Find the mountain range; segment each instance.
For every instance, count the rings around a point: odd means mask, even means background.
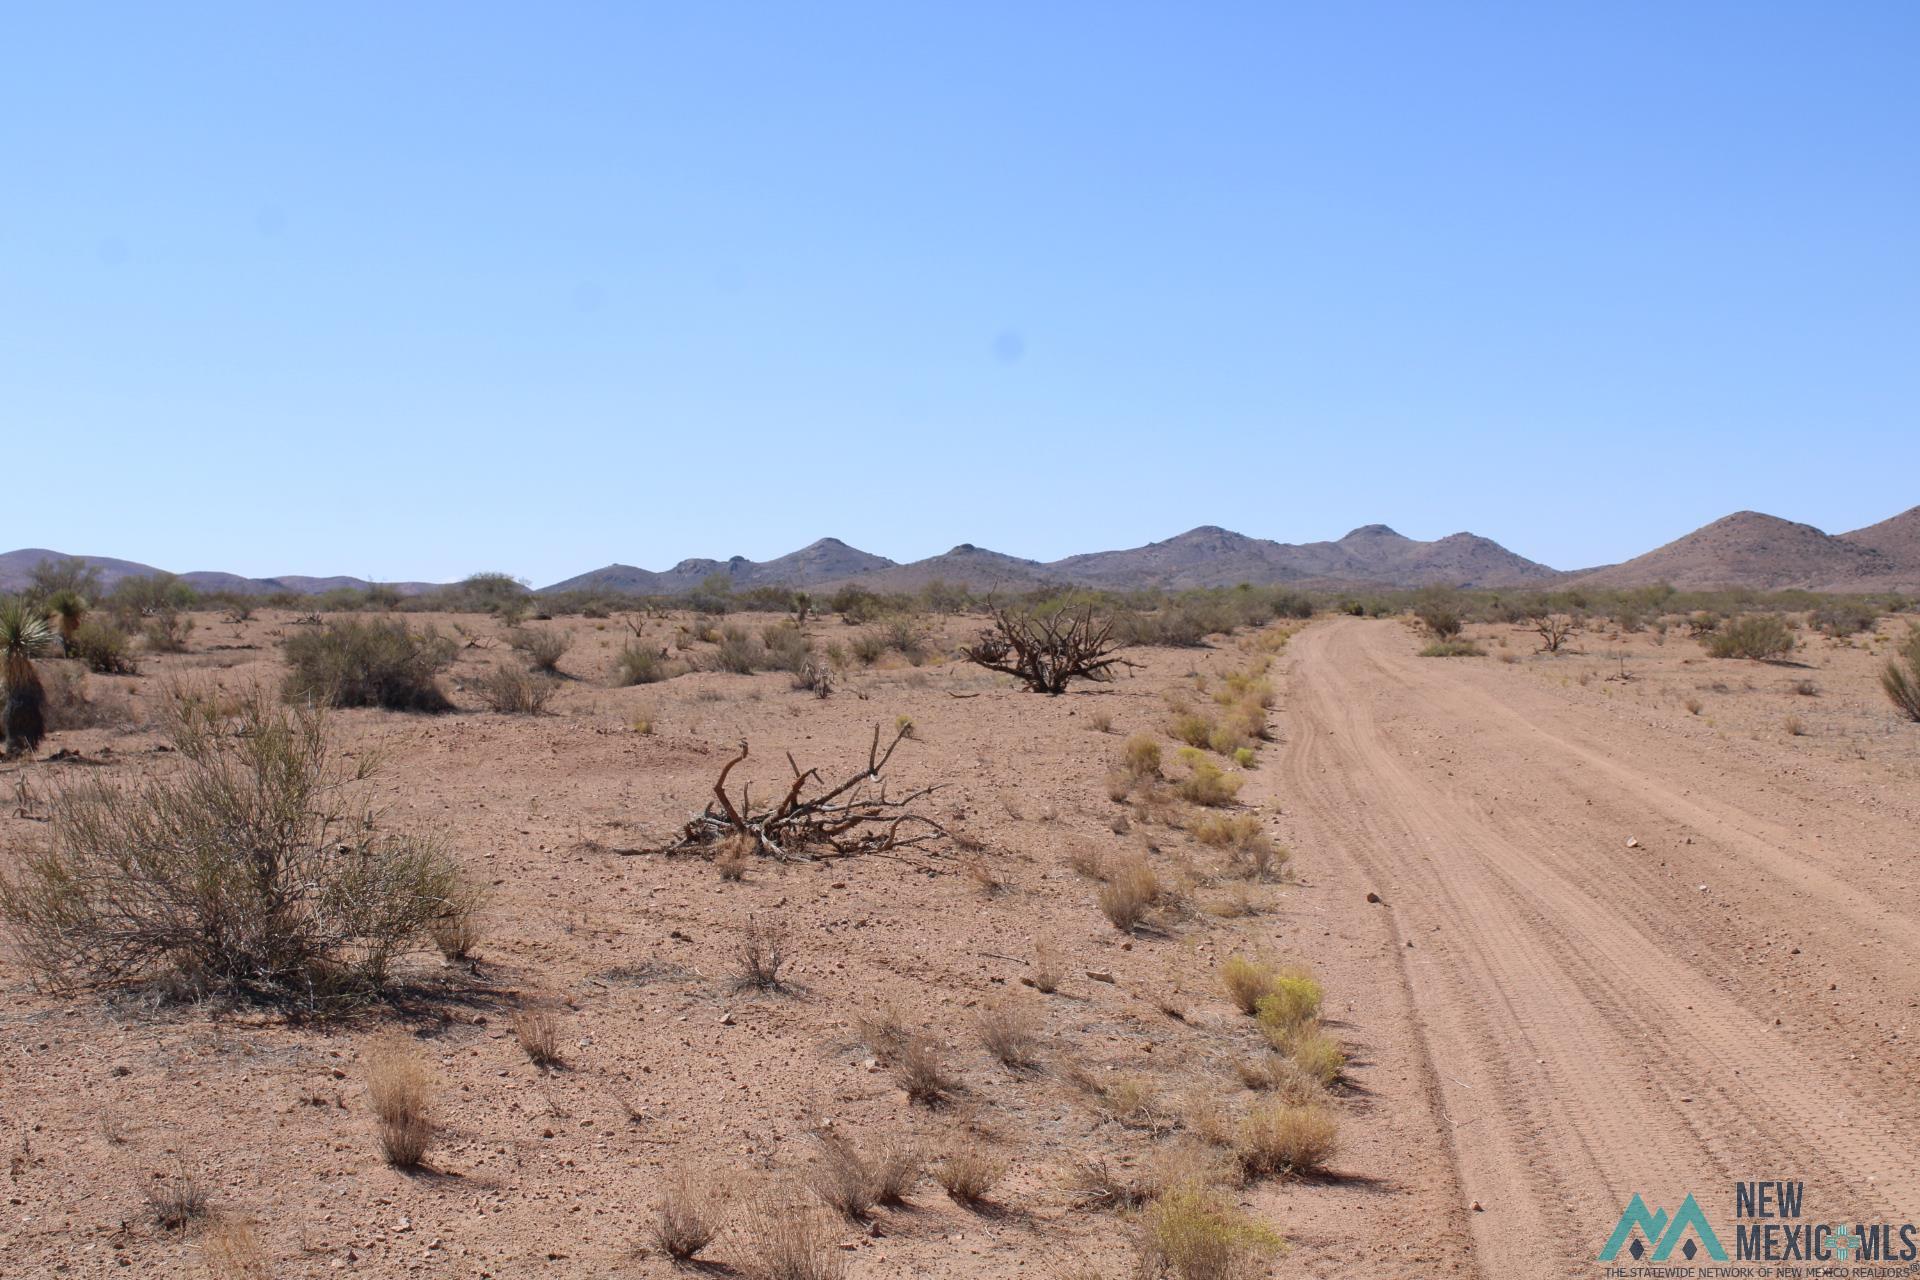
[[[1065,584],[1121,589],[1284,584],[1307,588],[1455,586],[1469,588],[1548,588],[1577,585],[1613,587],[1667,583],[1681,589],[1740,587],[1847,592],[1920,591],[1920,510],[1919,505],[1878,524],[1838,535],[1758,512],[1738,511],[1629,561],[1599,568],[1563,571],[1526,559],[1489,539],[1463,531],[1430,542],[1408,538],[1381,524],[1364,525],[1335,540],[1290,545],[1206,525],[1142,547],[1079,554],[1044,563],[965,544],[930,558],[902,564],[829,537],[772,560],[689,558],[662,572],[616,563],[540,588],[542,592],[599,591],[649,595],[681,595],[720,575],[739,591],[767,585],[821,590],[856,584],[883,591],[915,590],[937,580],[982,589]],[[315,594],[370,585],[365,579],[347,576],[250,578],[200,570],[179,576],[200,591]],[[0,591],[18,590],[38,563],[64,553],[31,548],[0,554]],[[109,588],[120,579],[161,572],[149,564],[85,555]],[[444,583],[387,583],[403,594],[420,594]]]

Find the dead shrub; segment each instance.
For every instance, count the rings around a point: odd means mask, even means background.
[[[1155,1201],[1142,1216],[1137,1246],[1141,1276],[1166,1276],[1174,1280],[1248,1280],[1261,1273],[1260,1260],[1281,1248],[1282,1240],[1268,1229],[1252,1221],[1209,1187],[1190,1185],[1173,1189]]]
[[[202,1260],[210,1280],[270,1280],[272,1272],[267,1254],[250,1225],[240,1218],[216,1217],[208,1226],[200,1242]]]
[[[1091,842],[1081,838],[1071,838],[1064,859],[1066,865],[1076,873],[1090,879],[1104,881],[1107,877],[1106,861],[1100,849]]]
[[[955,1080],[947,1076],[938,1045],[927,1036],[916,1034],[908,1037],[893,1062],[895,1076],[911,1101],[932,1107],[944,1103],[957,1086]]]
[[[855,1018],[855,1031],[861,1041],[878,1062],[889,1065],[897,1061],[914,1034],[897,1010],[888,1007],[871,1014]]]
[[[721,1228],[718,1198],[712,1185],[681,1169],[667,1180],[651,1231],[652,1242],[662,1254],[676,1261],[692,1261],[719,1236]]]
[[[1017,677],[1032,691],[1053,695],[1063,693],[1071,681],[1108,682],[1116,678],[1117,670],[1135,665],[1119,655],[1121,645],[1114,637],[1114,620],[1097,617],[1091,605],[1083,607],[1024,611],[990,606],[993,626],[981,632],[975,643],[961,649],[962,658],[977,665]]]
[[[182,993],[241,997],[320,1008],[370,998],[387,986],[395,960],[426,937],[431,925],[464,890],[459,873],[438,837],[383,832],[379,813],[360,786],[375,769],[370,756],[347,763],[337,760],[323,710],[282,708],[259,689],[224,702],[174,690],[166,705],[167,734],[176,751],[174,769],[127,786],[89,779],[65,786],[52,801],[51,845],[26,855],[16,876],[0,881],[0,908],[30,965],[54,981],[101,983],[166,976]]]
[[[1034,946],[1034,961],[1032,979],[1032,986],[1044,994],[1052,994],[1057,991],[1063,976],[1058,953],[1051,945],[1037,941]]]
[[[878,1198],[877,1178],[874,1171],[848,1138],[831,1131],[817,1129],[812,1136],[820,1159],[813,1172],[812,1188],[823,1202],[850,1221],[865,1221]]]
[[[1149,1202],[1152,1197],[1148,1184],[1136,1176],[1115,1169],[1102,1159],[1088,1158],[1074,1163],[1068,1170],[1067,1187],[1077,1207],[1114,1212],[1130,1212]]]
[[[775,992],[786,990],[780,973],[786,962],[787,929],[782,924],[764,924],[751,917],[740,935],[736,956],[740,971],[735,979],[735,988]]]
[[[197,1176],[183,1163],[179,1163],[169,1173],[152,1181],[145,1192],[149,1212],[157,1226],[166,1231],[183,1231],[208,1214],[208,1197]]]
[[[463,961],[470,958],[484,935],[483,916],[484,898],[476,889],[464,888],[450,898],[441,911],[428,925],[429,936],[444,958],[450,961]]]
[[[432,1141],[434,1130],[430,1112],[432,1078],[424,1062],[399,1042],[391,1041],[377,1045],[369,1056],[367,1086],[376,1121],[381,1149],[388,1162],[399,1169],[419,1168]]]
[[[1235,1063],[1236,1074],[1242,1085],[1252,1091],[1273,1094],[1286,1102],[1304,1104],[1318,1099],[1324,1092],[1324,1083],[1290,1057],[1276,1052],[1268,1051],[1242,1059]]]

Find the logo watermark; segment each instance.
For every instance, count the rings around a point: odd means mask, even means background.
[[[1787,1180],[1741,1181],[1732,1187],[1730,1215],[1716,1224],[1691,1192],[1675,1210],[1652,1206],[1636,1191],[1596,1256],[1607,1279],[1656,1278],[1663,1280],[1748,1280],[1753,1277],[1834,1277],[1867,1280],[1920,1277],[1920,1225],[1879,1221],[1832,1222],[1806,1219],[1804,1182]]]

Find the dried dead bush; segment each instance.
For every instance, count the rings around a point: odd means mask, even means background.
[[[722,1222],[716,1188],[683,1169],[675,1172],[667,1179],[651,1230],[653,1245],[666,1257],[680,1262],[693,1260],[719,1236]]]
[[[432,1078],[427,1065],[403,1043],[391,1040],[377,1044],[369,1055],[367,1085],[383,1154],[389,1163],[401,1169],[419,1168],[432,1141],[434,1129],[430,1113]]]
[[[1039,1062],[1041,1019],[1035,1010],[1013,1000],[1001,1000],[981,1008],[975,1015],[976,1029],[983,1045],[994,1058],[1011,1069],[1020,1070],[1033,1068]]]
[[[1141,1217],[1138,1240],[1139,1274],[1147,1277],[1162,1276],[1177,1280],[1248,1280],[1264,1272],[1263,1258],[1277,1251],[1284,1243],[1272,1231],[1250,1220],[1211,1187],[1192,1185],[1173,1189],[1155,1201]]]
[[[872,1168],[849,1139],[831,1130],[815,1130],[812,1135],[819,1159],[812,1176],[812,1189],[824,1203],[850,1221],[865,1221],[878,1199],[877,1179]]]
[[[1077,1207],[1113,1212],[1131,1212],[1152,1200],[1151,1186],[1137,1175],[1115,1168],[1100,1158],[1086,1158],[1073,1163],[1068,1170],[1066,1186]]]
[[[149,1213],[157,1226],[166,1231],[183,1231],[207,1215],[209,1206],[206,1191],[194,1172],[182,1161],[165,1175],[151,1181],[145,1192]]]
[[[952,1200],[965,1207],[976,1208],[985,1203],[991,1191],[1005,1172],[1005,1164],[977,1148],[970,1147],[952,1151],[937,1162],[933,1170],[935,1178]]]
[[[736,951],[739,972],[735,979],[735,989],[751,989],[774,992],[786,990],[780,972],[787,960],[786,952],[787,932],[785,926],[777,922],[769,924],[750,918],[742,932]]]
[[[1099,847],[1084,838],[1072,837],[1069,841],[1063,860],[1069,868],[1078,874],[1090,879],[1104,881],[1107,877],[1107,865],[1105,857]]]
[[[737,1271],[751,1280],[838,1280],[846,1274],[847,1260],[818,1216],[806,1205],[793,1203],[791,1198],[768,1192],[749,1204],[740,1231],[745,1253],[736,1264]]]
[[[1058,952],[1047,943],[1036,941],[1034,948],[1034,960],[1031,986],[1044,994],[1053,994],[1058,990],[1063,974]]]
[[[897,1061],[914,1034],[897,1009],[885,1007],[872,1014],[859,1016],[855,1021],[856,1035],[878,1062],[889,1065]]]
[[[962,870],[985,897],[997,897],[1011,888],[1011,882],[1000,868],[982,853],[976,853],[961,859]]]
[[[173,769],[132,785],[86,779],[62,788],[51,803],[50,845],[27,855],[15,876],[0,881],[0,908],[29,964],[55,982],[104,983],[166,976],[174,989],[193,995],[222,995],[324,1008],[371,997],[387,986],[395,960],[425,939],[432,924],[464,890],[457,869],[437,836],[386,832],[362,785],[376,767],[372,757],[338,761],[322,709],[285,709],[259,689],[222,701],[174,690],[165,703],[166,732],[176,751]]]
[[[429,936],[444,958],[450,961],[464,961],[471,957],[484,934],[483,912],[485,899],[479,890],[464,886],[454,894],[428,925]]]
[[[925,1157],[918,1146],[906,1139],[893,1139],[884,1143],[870,1158],[869,1167],[872,1173],[875,1203],[891,1206],[905,1203],[907,1195],[917,1184],[925,1171]]]
[[[1257,1055],[1241,1059],[1235,1065],[1236,1073],[1243,1086],[1252,1091],[1272,1094],[1289,1103],[1304,1104],[1317,1100],[1324,1094],[1324,1082],[1299,1065],[1293,1058],[1273,1051],[1266,1051]]]
[[[535,1007],[515,1010],[511,1018],[511,1026],[517,1041],[531,1063],[545,1071],[564,1064],[560,1047],[561,1033],[558,1020],[551,1010]]]
[[[748,837],[741,836],[722,843],[715,852],[714,865],[722,880],[736,882],[744,880],[753,851],[753,841]]]
[[[1076,609],[1022,611],[990,606],[993,626],[982,632],[974,644],[962,648],[960,656],[977,665],[1014,676],[1035,692],[1058,696],[1075,679],[1094,682],[1113,681],[1119,669],[1136,665],[1119,656],[1120,644],[1114,639],[1112,619],[1097,618],[1091,605]]]
[[[1548,613],[1534,615],[1531,619],[1531,625],[1541,639],[1540,651],[1556,655],[1578,628],[1577,620],[1570,615]]]
[[[632,643],[623,647],[616,659],[612,683],[620,687],[649,684],[669,679],[681,672],[678,664],[668,657],[665,649]]]
[[[1243,1120],[1236,1146],[1236,1156],[1249,1179],[1314,1173],[1325,1168],[1337,1149],[1337,1122],[1329,1109],[1315,1104],[1295,1105],[1279,1099],[1256,1102]]]

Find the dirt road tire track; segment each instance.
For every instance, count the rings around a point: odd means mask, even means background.
[[[1580,741],[1554,720],[1550,693],[1459,660],[1418,659],[1408,632],[1395,622],[1337,620],[1294,638],[1286,720],[1290,737],[1276,784],[1296,840],[1342,884],[1369,882],[1386,901],[1366,908],[1344,893],[1340,912],[1390,911],[1403,945],[1405,983],[1463,1193],[1486,1207],[1471,1217],[1477,1268],[1486,1277],[1596,1275],[1594,1255],[1630,1195],[1674,1206],[1691,1191],[1714,1213],[1739,1177],[1805,1179],[1811,1209],[1845,1217],[1920,1220],[1916,1098],[1831,1042],[1807,1043],[1723,974],[1759,940],[1829,929],[1824,945],[1868,956],[1920,937],[1906,909],[1877,900],[1843,850],[1823,849],[1819,862],[1781,844],[1774,825],[1739,811],[1740,786],[1701,800],[1696,782],[1667,777],[1664,757],[1616,740]],[[1732,905],[1647,870],[1659,850],[1626,847],[1622,832],[1651,829],[1653,820],[1699,832],[1685,855],[1744,887]],[[1895,1011],[1915,998],[1910,970],[1889,973],[1872,998]],[[1785,989],[1780,999],[1817,1002],[1821,992]]]

